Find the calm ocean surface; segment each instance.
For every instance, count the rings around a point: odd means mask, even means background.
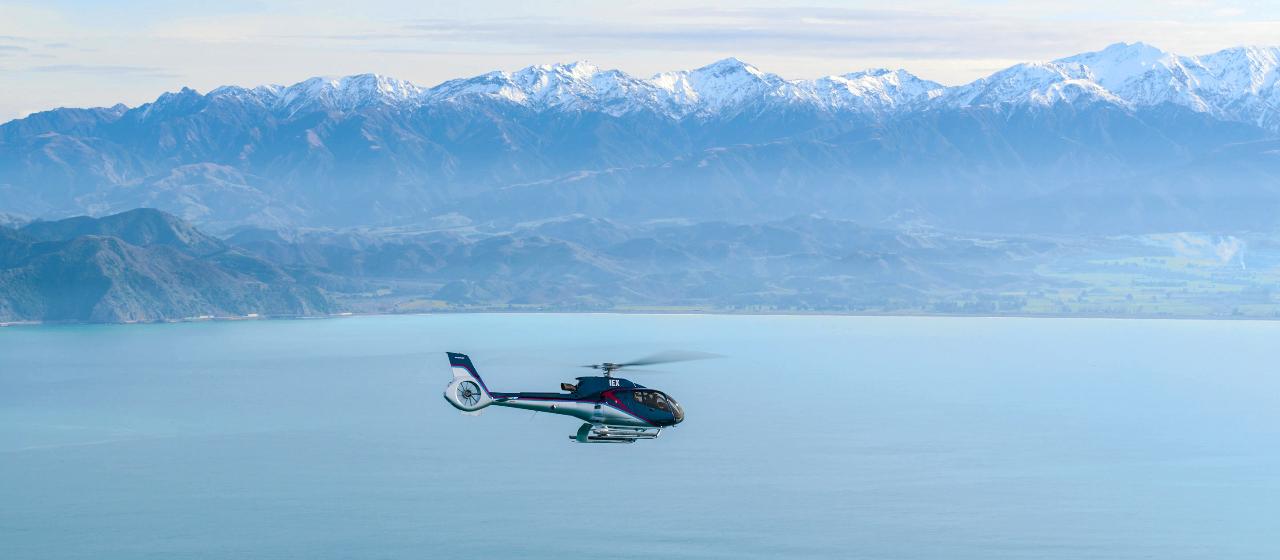
[[[375,558],[722,558],[835,557],[922,559],[1061,558],[1280,559],[1280,322],[1031,319],[482,314],[157,325],[0,328],[0,559]],[[440,398],[450,375],[443,351],[468,351],[488,384],[498,390],[551,390],[585,372],[572,364],[625,360],[668,348],[717,352],[725,359],[662,366],[666,372],[626,376],[674,395],[686,409],[687,421],[656,440],[628,445],[584,445],[567,440],[580,423],[570,418],[492,407],[479,417],[462,416]]]

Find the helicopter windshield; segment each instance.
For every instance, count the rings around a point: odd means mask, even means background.
[[[661,392],[653,390],[638,390],[632,392],[633,398],[640,404],[651,408],[668,412],[672,414],[678,422],[683,416],[682,410],[678,403],[673,399]]]

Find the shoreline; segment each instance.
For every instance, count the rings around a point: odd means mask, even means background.
[[[951,318],[989,319],[1081,319],[1104,320],[1166,320],[1189,321],[1242,321],[1269,322],[1280,321],[1280,317],[1210,315],[1145,315],[1030,313],[984,314],[896,312],[866,312],[805,311],[799,310],[748,311],[657,308],[653,309],[573,310],[539,309],[488,309],[397,312],[344,312],[319,316],[208,316],[150,321],[98,322],[60,321],[32,321],[26,320],[0,321],[0,329],[9,327],[74,326],[112,326],[254,321],[286,321],[339,319],[356,317],[454,315],[476,314],[585,315],[695,315],[730,316],[850,317]]]

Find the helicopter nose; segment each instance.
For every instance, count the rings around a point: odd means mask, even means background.
[[[673,409],[671,412],[671,416],[670,425],[675,425],[681,423],[684,419],[684,415],[682,407],[678,404],[675,404],[673,400]]]

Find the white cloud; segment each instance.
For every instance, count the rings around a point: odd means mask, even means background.
[[[133,77],[158,77],[162,78],[179,77],[180,74],[162,68],[114,65],[61,64],[44,65],[34,66],[24,69],[28,72],[41,73],[67,73],[122,77],[126,76]]]

